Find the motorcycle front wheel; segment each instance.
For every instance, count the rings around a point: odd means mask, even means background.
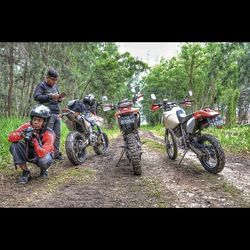
[[[170,159],[175,160],[177,158],[178,154],[178,150],[176,138],[174,133],[173,130],[169,129],[166,129],[165,132],[165,143],[166,151]]]
[[[74,165],[80,165],[85,161],[86,157],[86,151],[85,140],[84,136],[80,133],[76,131],[71,131],[67,136],[65,143],[65,148],[67,156],[70,162]]]
[[[203,146],[199,149],[202,151],[207,155],[203,156],[200,160],[200,161],[202,165],[207,171],[211,173],[216,174],[222,171],[225,165],[225,155],[223,150],[218,140],[212,136],[210,135],[205,135],[205,134],[200,137],[198,142]]]

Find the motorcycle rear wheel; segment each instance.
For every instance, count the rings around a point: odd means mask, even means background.
[[[86,147],[84,147],[82,146],[85,141],[85,140],[84,136],[80,133],[76,131],[71,131],[67,136],[65,143],[65,148],[67,156],[70,162],[74,165],[80,165],[85,161],[86,157]]]
[[[169,129],[166,129],[165,132],[165,143],[166,151],[168,155],[169,158],[173,160],[175,160],[177,158],[178,154],[178,150],[176,138],[174,133],[173,130]]]
[[[141,151],[139,145],[138,147],[138,142],[134,133],[131,133],[127,135],[127,142],[128,152],[130,159],[131,160],[133,169],[134,175],[141,175],[142,171],[140,162],[141,160]]]
[[[206,134],[203,134],[199,139],[199,143],[202,144],[204,152],[206,152],[206,156],[202,157],[200,161],[202,165],[207,171],[211,173],[216,174],[222,171],[225,165],[225,156],[224,151],[221,146],[218,140],[214,137],[210,135]]]

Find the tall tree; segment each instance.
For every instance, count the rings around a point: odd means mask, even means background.
[[[9,43],[8,48],[9,53],[8,54],[9,75],[9,80],[8,97],[8,116],[11,116],[12,110],[12,102],[14,78],[14,74],[13,70],[14,64],[14,45],[13,43]]]

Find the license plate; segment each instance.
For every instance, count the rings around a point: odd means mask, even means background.
[[[211,118],[209,121],[210,125],[215,126],[223,126],[224,124],[223,120],[221,116],[216,116],[218,117]]]
[[[125,117],[127,118],[123,117],[120,121],[121,125],[124,125],[134,123],[135,121],[134,117]]]

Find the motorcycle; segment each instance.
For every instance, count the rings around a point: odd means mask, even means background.
[[[204,108],[193,113],[187,115],[185,111],[179,106],[182,105],[185,107],[190,107],[195,100],[189,100],[187,95],[180,103],[170,102],[165,98],[162,102],[156,103],[156,96],[152,93],[150,98],[154,101],[151,107],[152,112],[163,108],[163,118],[165,129],[165,145],[168,156],[170,159],[175,160],[178,155],[178,147],[184,149],[185,151],[179,164],[180,165],[188,150],[192,150],[196,155],[203,167],[210,173],[216,174],[222,171],[225,165],[225,156],[224,151],[219,142],[214,136],[207,134],[202,134],[201,131],[210,126],[214,126],[218,128],[221,128],[223,124],[222,118],[220,116],[219,112],[209,108]],[[192,91],[189,91],[189,96],[192,96]]]
[[[142,153],[141,146],[142,146],[139,135],[138,130],[140,126],[140,115],[139,108],[134,108],[133,105],[143,100],[143,95],[139,94],[135,94],[132,100],[124,99],[116,104],[109,103],[103,104],[103,110],[106,111],[112,110],[116,110],[115,117],[118,121],[118,125],[123,136],[125,146],[122,146],[123,150],[122,150],[120,158],[116,166],[117,167],[125,152],[126,157],[129,159],[129,163],[131,163],[133,168],[134,175],[141,175],[142,171],[140,162]],[[106,95],[103,99],[107,100]]]
[[[109,143],[107,135],[102,131],[102,127],[104,119],[89,111],[82,113],[76,112],[68,108],[64,108],[66,109],[62,109],[61,117],[66,117],[65,123],[69,130],[70,131],[66,138],[65,147],[67,156],[70,162],[74,165],[80,165],[85,161],[86,157],[86,149],[89,145],[93,147],[94,151],[97,155],[101,155],[105,154],[108,150]],[[69,101],[68,107],[72,105],[72,101]]]

